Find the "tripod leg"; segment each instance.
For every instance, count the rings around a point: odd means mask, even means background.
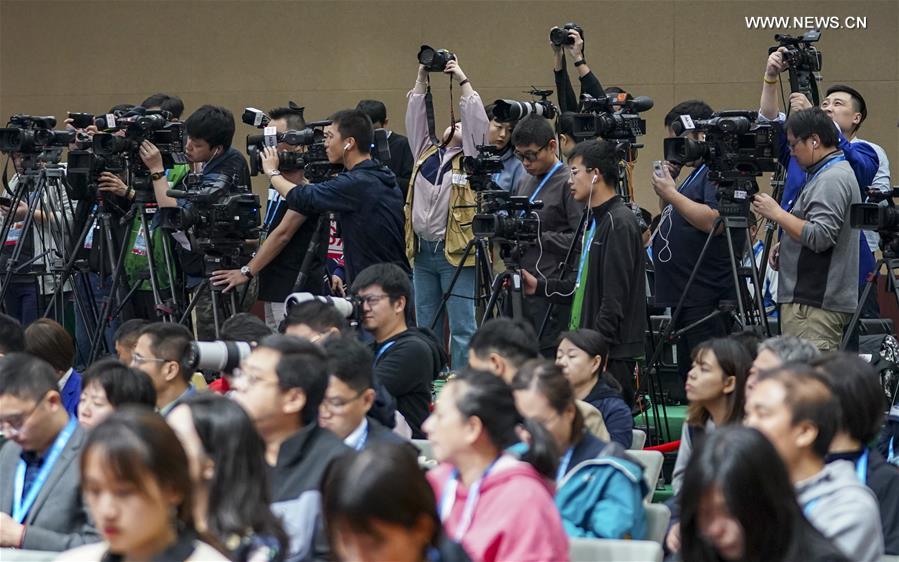
[[[145,209],[143,204],[139,204],[136,210],[140,223],[140,232],[142,232],[146,243],[147,261],[149,273],[149,280],[153,297],[155,310],[158,315],[163,304],[158,284],[152,236],[146,216]],[[171,321],[171,316],[168,312],[163,312],[162,319],[165,321]],[[136,287],[132,289],[132,293],[140,287],[142,280],[136,284]]]
[[[492,318],[497,304],[497,300],[501,292],[506,279],[511,275],[510,272],[506,271],[497,275],[491,285],[491,292],[487,303],[482,321],[482,323]]]
[[[457,283],[458,279],[462,272],[466,262],[475,248],[475,243],[476,239],[472,238],[466,245],[459,263],[456,267],[448,287],[443,294],[434,316],[429,325],[431,330],[435,330],[437,325],[442,319],[443,314],[445,313],[447,304]]]
[[[743,296],[740,290],[740,281],[736,256],[734,251],[733,242],[733,237],[731,231],[731,227],[725,219],[724,224],[724,229],[726,237],[729,258],[736,296],[739,316],[744,327],[750,324],[750,320],[743,301]]]
[[[846,329],[839,346],[839,350],[845,350],[859,322],[864,305],[872,288],[876,287],[877,281],[880,275],[880,269],[884,263],[884,259],[876,261],[875,267],[866,283],[856,308]],[[890,276],[892,277],[892,270],[888,270]],[[897,302],[899,302],[899,294],[897,294]]]
[[[215,338],[218,339],[220,334],[219,311],[219,300],[221,293],[217,291],[209,283],[208,288],[210,292],[210,296],[213,315],[213,319]]]

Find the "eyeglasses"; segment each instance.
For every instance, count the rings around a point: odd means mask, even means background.
[[[254,386],[260,386],[264,384],[269,384],[278,385],[280,381],[268,379],[246,371],[238,367],[232,370],[232,377],[236,383],[245,386],[243,387]]]
[[[15,414],[11,416],[0,419],[0,429],[5,435],[10,431],[14,432],[18,434],[22,427],[30,418],[41,404],[46,396],[45,393],[35,404],[27,414]]]
[[[519,152],[517,149],[513,151],[514,156],[521,161],[534,162],[538,159],[540,152],[547,148],[552,139],[542,146],[536,151],[531,151]]]
[[[160,358],[152,358],[144,357],[137,353],[132,353],[132,357],[131,366],[137,366],[148,362],[152,362],[165,363],[171,360]]]
[[[337,411],[341,410],[351,403],[359,399],[364,394],[365,390],[358,392],[354,397],[348,399],[333,397],[335,398],[326,398],[322,401],[322,405],[331,411]]]
[[[370,307],[374,307],[383,299],[390,296],[386,294],[381,294],[379,295],[369,295],[363,296],[359,295],[358,298],[362,303]]]

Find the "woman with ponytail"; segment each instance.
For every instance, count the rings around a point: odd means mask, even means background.
[[[442,464],[427,474],[438,501],[438,512],[448,538],[461,543],[474,561],[565,561],[569,559],[567,538],[558,512],[553,502],[553,482],[558,463],[559,454],[553,438],[540,424],[522,418],[517,410],[511,389],[503,380],[489,373],[466,370],[446,384],[432,414],[423,426],[431,443],[434,455]],[[507,448],[519,442],[519,427],[530,435],[528,450],[519,459],[505,452]]]

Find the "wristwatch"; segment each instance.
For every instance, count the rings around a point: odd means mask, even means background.
[[[166,176],[165,170],[158,172],[152,172],[150,175],[153,181],[154,181],[158,180]]]
[[[252,279],[253,278],[253,274],[250,270],[249,266],[244,266],[239,269],[240,273],[248,279]]]

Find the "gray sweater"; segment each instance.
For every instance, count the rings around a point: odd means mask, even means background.
[[[859,232],[850,227],[849,214],[850,204],[860,203],[860,193],[853,170],[847,161],[829,163],[843,154],[838,151],[807,171],[811,181],[802,189],[792,210],[792,214],[806,221],[799,241],[784,233],[781,237],[777,299],[779,303],[797,303],[837,312],[852,313],[856,309],[858,296]]]
[[[884,552],[884,544],[877,501],[873,492],[859,481],[855,473],[854,465],[848,461],[835,461],[826,465],[823,470],[814,476],[796,484],[797,500],[807,518],[819,531],[852,560],[859,562],[879,562]]]

